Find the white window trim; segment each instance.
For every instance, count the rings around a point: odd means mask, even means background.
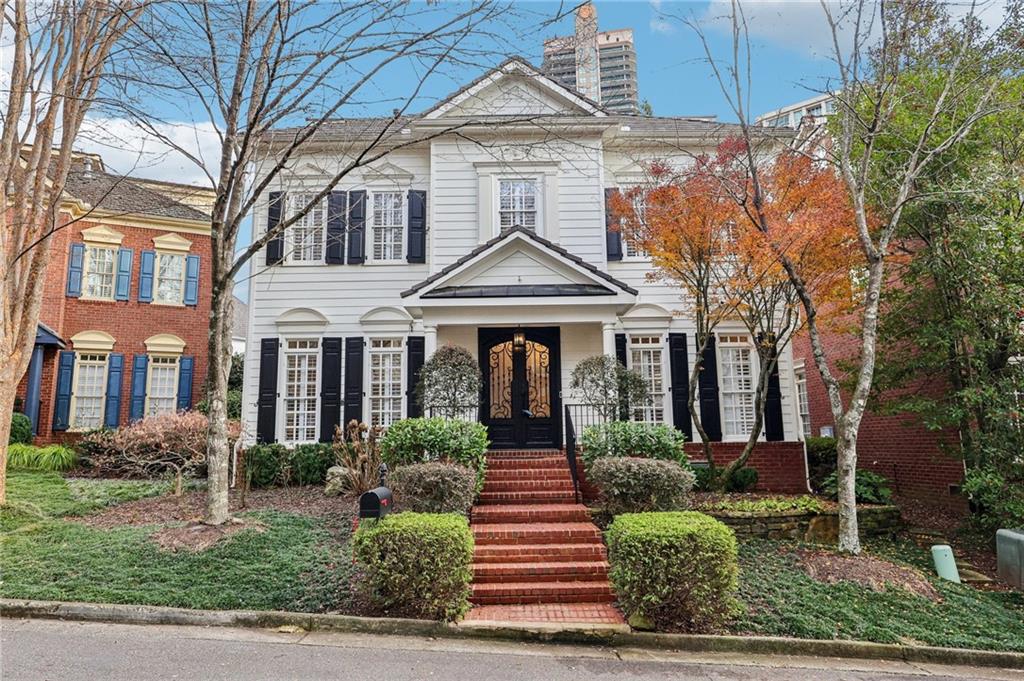
[[[296,251],[294,239],[294,230],[299,224],[290,225],[280,234],[283,241],[283,258],[281,264],[291,267],[304,267],[322,265],[326,264],[327,232],[327,225],[329,209],[329,195],[320,199],[323,207],[323,219],[320,225],[321,257],[317,259],[305,260],[297,260],[292,256]],[[291,209],[294,198],[299,195],[316,196],[323,188],[301,187],[302,186],[283,191],[284,197],[281,216],[281,222],[289,220],[293,214]]]
[[[651,256],[647,252],[640,249],[639,253],[629,254],[629,241],[624,233],[621,234],[622,248],[622,262],[634,262],[647,263],[651,262]],[[644,188],[644,182],[639,177],[629,181],[620,181],[617,188],[620,192],[625,193],[638,188]]]
[[[68,420],[70,432],[84,432],[98,428],[103,428],[106,421],[106,388],[109,378],[109,370],[110,350],[75,349],[75,362],[71,385],[71,396]],[[81,355],[97,355],[102,353],[105,357],[104,369],[102,381],[103,392],[100,398],[101,404],[99,423],[97,426],[81,426],[75,424],[79,373],[82,364]]]
[[[83,254],[83,264],[81,298],[83,300],[112,302],[116,300],[116,296],[118,269],[118,258],[119,246],[94,241],[85,243],[85,250]],[[90,250],[102,250],[112,251],[111,295],[107,297],[91,295],[88,291],[88,283],[92,260],[90,256]]]
[[[810,413],[810,407],[809,394],[807,391],[807,378],[806,369],[802,364],[794,369],[794,386],[796,395],[796,413],[799,431],[802,440],[813,435],[813,426]],[[803,408],[805,403],[807,407],[806,415],[807,419],[805,423]],[[801,400],[801,386],[802,387],[803,398]]]
[[[745,330],[736,332],[720,331],[716,334],[716,361],[718,378],[720,422],[722,426],[723,442],[746,442],[749,435],[730,435],[726,433],[725,420],[725,406],[722,394],[721,380],[723,375],[722,347],[745,347],[749,349],[752,387],[751,394],[756,399],[756,394],[760,373],[759,359],[751,340],[749,332]],[[746,337],[746,343],[723,342],[723,337],[742,336]],[[756,440],[765,441],[764,422]]]
[[[632,332],[627,335],[627,364],[630,369],[637,370],[633,365],[633,356],[632,352],[635,346],[632,341],[634,337],[656,337],[660,340],[658,345],[648,344],[639,347],[650,349],[660,349],[662,390],[660,407],[662,414],[662,420],[654,423],[667,424],[671,425],[673,417],[671,410],[671,404],[670,393],[672,388],[671,383],[671,376],[668,363],[669,359],[666,334],[659,332],[654,333]],[[652,402],[652,407],[658,406]]]
[[[499,234],[503,228],[501,224],[501,207],[500,202],[502,182],[533,182],[535,189],[535,223],[533,233],[541,236],[545,234],[545,218],[544,213],[545,191],[543,175],[528,173],[519,174],[514,173],[510,174],[503,174],[495,176],[493,191],[493,200],[494,204],[493,219],[494,228]]]
[[[148,353],[146,383],[145,388],[146,392],[144,410],[144,417],[150,416],[150,401],[153,369],[155,365],[152,359],[160,357],[171,357],[177,360],[174,365],[175,373],[173,382],[174,392],[173,400],[175,408],[171,411],[177,411],[177,405],[180,376],[180,365],[181,355],[172,353]]]
[[[367,189],[365,249],[365,256],[364,265],[392,265],[405,263],[408,253],[408,241],[409,237],[408,220],[408,191],[396,188]],[[398,194],[400,202],[401,226],[402,231],[401,244],[401,257],[388,259],[375,259],[374,254],[374,242],[376,231],[374,225],[375,210],[374,203],[374,195],[387,193]]]
[[[559,161],[482,161],[473,163],[478,175],[478,243],[482,244],[499,235],[500,231],[498,208],[499,179],[518,179],[536,177],[539,183],[540,197],[538,225],[535,233],[555,243],[560,241],[558,213],[559,183]],[[600,200],[597,195],[599,188],[595,192],[594,201]]]
[[[153,290],[152,304],[171,307],[185,307],[184,300],[185,291],[187,276],[188,256],[187,252],[164,250],[156,250],[155,254]],[[180,279],[181,285],[180,289],[181,293],[180,300],[176,302],[162,301],[158,297],[160,278],[159,274],[160,270],[160,258],[162,255],[167,256],[173,256],[182,258],[181,277]]]
[[[407,401],[405,393],[406,388],[405,384],[407,368],[408,334],[387,334],[383,333],[378,335],[364,337],[364,353],[363,380],[364,392],[362,409],[363,421],[371,426],[373,417],[372,410],[372,342],[376,340],[397,339],[400,343],[399,354],[401,358],[401,380],[402,386],[399,397],[400,405],[400,414],[399,419],[407,418]]]
[[[278,394],[276,406],[275,432],[280,434],[279,443],[289,446],[294,446],[319,442],[323,370],[322,364],[323,340],[321,333],[292,332],[278,337],[279,347],[278,376]],[[288,341],[299,341],[314,340],[318,341],[317,385],[315,414],[316,422],[315,435],[313,440],[290,440],[285,437],[287,418],[286,408],[287,392],[287,367]],[[344,366],[341,373],[344,378]]]

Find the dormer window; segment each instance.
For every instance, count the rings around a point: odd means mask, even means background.
[[[538,188],[536,179],[500,179],[499,184],[499,224],[502,231],[513,227],[520,226],[536,232],[538,220]]]

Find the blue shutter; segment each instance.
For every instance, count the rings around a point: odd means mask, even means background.
[[[70,246],[70,254],[69,258],[66,291],[67,297],[80,297],[82,290],[83,269],[84,261],[85,245],[81,243],[72,243]]]
[[[198,300],[200,261],[200,256],[196,255],[189,255],[186,259],[186,269],[184,295],[184,305],[197,306]]]
[[[104,425],[109,428],[117,428],[120,423],[121,392],[123,369],[123,353],[109,353],[108,358],[108,368],[106,392]]]
[[[115,300],[128,301],[130,296],[130,286],[133,258],[133,253],[132,249],[126,248],[120,248],[118,252],[116,281],[115,292]]]
[[[177,409],[180,411],[185,411],[190,409],[192,405],[192,391],[194,360],[193,356],[184,356],[179,359],[179,376],[177,402]]]
[[[57,379],[57,392],[55,401],[53,431],[59,431],[67,430],[69,426],[70,404],[71,400],[75,355],[74,351],[63,351],[59,353]]]
[[[145,409],[148,357],[144,355],[134,355],[133,361],[131,390],[130,419],[133,421],[141,420],[144,416]]]
[[[142,251],[140,257],[140,272],[137,298],[139,302],[151,302],[153,299],[153,294],[155,263],[155,251]]]

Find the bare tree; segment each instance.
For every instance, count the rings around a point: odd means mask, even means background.
[[[0,0],[0,43],[11,47],[6,83],[0,137],[0,233],[0,281],[3,287],[0,297],[0,505],[5,501],[7,446],[16,389],[29,364],[41,307],[44,276],[50,257],[50,234],[61,227],[60,221],[70,214],[62,213],[63,191],[72,160],[73,146],[84,119],[96,99],[111,52],[142,10],[142,4],[134,1],[70,0],[47,3]]]
[[[840,518],[839,549],[852,553],[860,553],[855,493],[858,432],[873,381],[876,358],[879,303],[887,277],[885,266],[905,206],[918,198],[917,179],[940,154],[960,142],[978,120],[993,113],[992,96],[1000,76],[1000,52],[999,31],[987,31],[977,22],[973,4],[964,18],[956,22],[938,0],[913,0],[897,3],[865,0],[821,1],[824,18],[831,33],[836,78],[825,91],[838,103],[834,121],[824,137],[827,143],[812,150],[824,161],[831,162],[845,184],[853,211],[864,279],[858,315],[860,350],[851,365],[852,389],[844,395],[841,376],[836,373],[836,351],[825,346],[819,319],[822,306],[799,266],[777,242],[780,260],[795,289],[803,309],[815,363],[826,386],[837,435]],[[751,190],[742,194],[742,205],[751,222],[771,239],[776,227],[765,208],[768,199],[762,187],[763,163],[752,143],[756,128],[749,115],[752,57],[746,18],[740,2],[733,0],[728,18],[733,43],[729,59],[716,60],[700,24],[684,19],[702,39],[707,59],[723,92],[738,120],[749,151],[744,161]],[[896,153],[884,146],[894,133],[894,116],[900,104],[916,96],[927,110],[923,125],[912,138],[900,141],[907,153]],[[954,55],[945,69],[930,69],[936,50],[950,50]],[[914,77],[929,73],[930,97],[910,85]],[[881,177],[886,178],[884,191],[876,191]]]
[[[218,524],[228,521],[229,449],[225,403],[231,353],[232,291],[237,275],[262,249],[324,200],[350,173],[400,149],[480,123],[468,120],[454,126],[409,134],[406,110],[421,97],[424,87],[448,68],[487,60],[505,41],[488,29],[509,15],[509,6],[485,0],[458,6],[378,0],[363,3],[261,2],[254,0],[232,0],[217,2],[168,2],[151,14],[138,33],[132,63],[125,63],[126,101],[132,117],[147,132],[190,159],[205,174],[216,195],[211,217],[212,263],[209,269],[212,298],[208,340],[209,360],[206,384],[210,418],[206,522]],[[319,150],[342,159],[337,170],[325,171],[317,192],[305,206],[297,206],[242,248],[238,240],[249,214],[264,203],[267,191],[285,184],[297,158],[321,143],[333,120],[380,101],[391,101],[395,107],[393,115],[384,119],[347,119],[351,136]],[[219,146],[215,158],[206,158],[173,134],[174,120],[154,118],[151,103],[155,96],[167,105],[186,100],[185,120],[193,127],[207,126],[215,130]],[[415,75],[401,92],[382,90],[380,78],[399,69]]]

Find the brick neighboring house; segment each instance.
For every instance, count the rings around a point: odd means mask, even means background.
[[[876,472],[888,478],[896,494],[927,501],[933,504],[966,510],[966,501],[959,489],[964,473],[964,462],[953,454],[958,446],[958,435],[954,429],[928,430],[917,415],[910,413],[885,414],[868,409],[864,415],[858,435],[858,468]],[[812,356],[809,337],[805,332],[792,341],[802,425],[805,436],[834,435],[834,424],[825,387]],[[852,357],[858,348],[859,338],[832,332],[824,339],[833,357]],[[946,389],[944,384],[922,380],[910,389],[923,394]]]
[[[209,217],[203,208],[212,204],[211,191],[191,186],[136,179],[107,173],[99,156],[79,154],[69,175],[59,220],[67,225],[53,236],[37,336],[31,363],[18,388],[19,407],[32,421],[37,443],[60,442],[82,431],[100,427],[117,427],[151,414],[188,408],[198,399],[207,359],[206,339],[210,299],[209,287],[203,284],[211,253]]]

